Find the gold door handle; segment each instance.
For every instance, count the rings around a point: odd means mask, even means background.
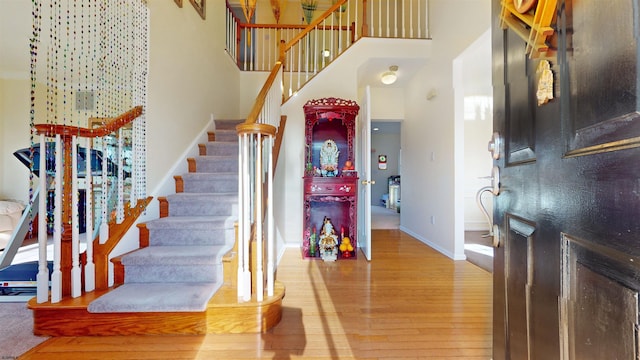
[[[362,185],[371,185],[375,184],[375,180],[362,180]]]

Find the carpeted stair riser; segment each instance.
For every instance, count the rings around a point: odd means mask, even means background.
[[[215,137],[216,141],[227,142],[238,142],[238,135],[236,130],[216,130],[215,135]]]
[[[182,282],[215,282],[218,278],[216,261],[219,261],[217,253],[221,250],[222,246],[150,246],[122,257],[122,263],[126,268],[125,283]]]
[[[195,265],[170,266],[154,265],[146,265],[142,266],[128,265],[126,271],[125,284],[148,283],[177,283],[200,282],[216,282],[218,279],[218,272],[222,269],[222,265],[217,265],[209,264],[207,265],[197,264]]]
[[[159,230],[150,230],[149,233],[150,237],[149,242],[151,246],[180,246],[203,245],[218,245],[224,242],[224,238],[228,233],[233,232],[233,229],[229,229],[221,228],[205,230],[206,229],[193,229],[186,227],[169,229]],[[185,236],[185,232],[189,234],[189,236]]]
[[[209,142],[205,145],[207,154],[215,154],[221,156],[235,156],[237,161],[238,149],[238,141],[232,142],[222,142],[216,141],[214,142]]]
[[[238,158],[237,154],[234,156],[199,156],[195,158],[196,162],[196,166],[197,172],[207,173],[211,173],[238,172]]]
[[[195,173],[182,174],[182,178],[184,182],[184,192],[191,193],[238,193],[238,172],[233,173],[219,174]]]
[[[222,120],[216,120],[215,123],[216,132],[220,131],[221,130],[233,130],[235,133],[237,125],[241,124],[245,121],[243,120],[224,120],[220,119]]]
[[[179,193],[166,196],[169,206],[169,212],[172,216],[228,216],[232,215],[237,208],[237,204],[238,198],[236,194],[228,193],[215,194],[209,193]]]

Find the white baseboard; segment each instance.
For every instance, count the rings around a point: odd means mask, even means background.
[[[464,254],[458,255],[455,254],[446,249],[442,248],[440,245],[436,244],[429,240],[413,232],[402,226],[400,226],[400,230],[408,234],[422,242],[428,246],[448,257],[453,260],[457,261],[461,261],[466,260],[466,256]]]

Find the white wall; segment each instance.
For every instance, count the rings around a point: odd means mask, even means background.
[[[491,137],[493,125],[493,99],[491,81],[491,32],[488,28],[484,33],[459,56],[455,61],[459,63],[460,72],[454,80],[454,84],[457,98],[461,97],[462,106],[456,108],[456,114],[462,113],[461,117],[457,115],[456,120],[463,123],[463,136],[458,135],[457,139],[463,139],[460,144],[464,149],[464,223],[464,230],[489,230],[490,226],[476,203],[476,195],[479,189],[490,185],[491,181],[483,178],[491,175],[492,161],[487,145]],[[489,215],[493,211],[493,196],[489,193],[484,192],[482,198]]]
[[[1,171],[0,184],[0,199],[15,199],[27,204],[29,195],[29,170],[12,155],[14,151],[30,146],[29,110],[30,102],[29,97],[30,83],[27,79],[0,79],[0,167]]]
[[[432,57],[424,68],[416,76],[405,92],[405,120],[402,127],[402,150],[403,156],[401,197],[402,201],[401,229],[412,235],[450,257],[456,259],[464,259],[463,234],[456,233],[456,211],[463,212],[462,207],[456,209],[455,181],[462,181],[456,178],[454,147],[455,126],[453,79],[453,59],[481,35],[491,25],[490,0],[430,0],[430,13],[439,15],[430,17],[433,53],[438,55]],[[427,101],[427,95],[433,90],[437,91],[437,96]]]
[[[207,5],[207,20],[203,22],[187,1],[181,10],[173,1],[149,1],[151,15],[150,40],[150,68],[148,94],[147,134],[148,142],[148,166],[149,188],[153,189],[180,154],[180,150],[185,148],[211,117],[215,119],[234,119],[239,117],[239,105],[240,77],[239,72],[224,51],[225,34],[224,2],[210,1]],[[167,146],[168,140],[173,145]]]
[[[431,53],[429,41],[411,41],[383,39],[364,38],[355,43],[350,49],[331,64],[312,80],[309,86],[305,86],[296,96],[291,98],[283,105],[282,112],[288,116],[283,146],[283,150],[280,154],[274,189],[275,198],[274,203],[276,224],[285,243],[289,246],[300,246],[302,236],[302,201],[303,197],[302,182],[304,159],[304,121],[303,106],[308,100],[329,97],[335,97],[359,101],[361,97],[362,84],[357,83],[358,68],[369,58],[379,56],[380,48],[399,57],[427,59]],[[399,116],[404,111],[398,110],[393,112],[393,117]],[[397,103],[404,103],[401,96]]]
[[[405,115],[404,93],[402,88],[382,87],[371,87],[371,119],[396,120],[404,119]]]
[[[29,123],[29,92],[30,88],[29,73],[29,37],[31,33],[31,2],[19,0],[0,0],[0,199],[15,199],[26,203],[28,199],[29,183],[28,178],[29,170],[12,155],[14,151],[30,146]]]

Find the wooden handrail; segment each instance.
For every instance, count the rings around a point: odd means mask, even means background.
[[[244,123],[245,124],[255,124],[261,111],[264,106],[268,93],[271,87],[275,81],[278,74],[283,65],[282,58],[282,53],[281,56],[281,60],[277,61],[269,76],[266,81],[256,98],[256,101],[253,106]],[[242,126],[242,124],[238,126]]]
[[[130,204],[127,204],[128,208],[126,212],[127,215],[122,223],[118,224],[115,223],[109,224],[109,237],[105,243],[101,244],[98,237],[93,241],[96,282],[96,289],[100,290],[108,288],[108,272],[109,255],[118,244],[125,234],[146,208],[153,198],[148,196],[146,199],[139,200],[134,208],[130,208]]]
[[[96,129],[92,129],[73,126],[56,124],[41,124],[33,125],[37,134],[53,137],[60,134],[63,144],[63,152],[64,156],[63,161],[62,187],[63,197],[67,199],[71,199],[72,189],[72,139],[74,135],[89,138],[101,137],[109,134],[121,128],[135,120],[137,117],[141,115],[143,110],[142,106],[137,106],[117,117],[108,119],[106,124]],[[70,272],[72,264],[71,244],[72,236],[72,205],[71,201],[63,201],[61,212],[62,217],[61,248],[62,295],[66,296],[71,294],[71,277]]]
[[[304,30],[308,27],[307,25],[287,24],[265,24],[243,23],[239,23],[239,27],[243,28],[262,29],[290,30]],[[349,30],[350,26],[345,25],[341,26],[335,25],[331,26],[323,25],[317,28],[324,30]]]
[[[80,137],[93,138],[105,136],[125,126],[133,121],[142,114],[143,109],[142,106],[136,106],[130,110],[114,118],[104,118],[107,122],[107,123],[97,128],[93,129],[74,126],[55,124],[38,124],[34,125],[37,134],[43,134],[50,137],[60,134],[62,137],[66,137],[76,135]]]

